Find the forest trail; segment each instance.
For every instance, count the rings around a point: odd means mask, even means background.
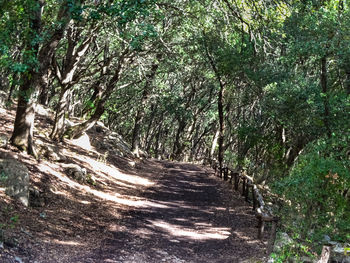
[[[244,201],[238,193],[233,192],[227,184],[214,177],[210,169],[195,165],[158,161],[154,162],[161,166],[157,176],[157,183],[153,186],[140,193],[146,205],[129,211],[123,217],[119,226],[110,237],[101,242],[101,246],[91,259],[96,262],[166,262],[170,263],[183,262],[261,262],[264,255],[265,244],[256,239],[257,229],[257,223],[253,211]]]
[[[212,169],[198,165],[148,159],[127,158],[118,156],[111,151],[107,154],[99,149],[93,148],[89,150],[66,141],[56,147],[64,154],[69,162],[84,167],[94,180],[94,184],[78,182],[66,175],[63,163],[52,161],[44,158],[37,160],[11,146],[0,149],[0,158],[15,158],[28,167],[31,180],[31,186],[39,191],[40,203],[27,208],[7,196],[4,192],[4,188],[0,188],[0,222],[4,223],[1,234],[5,233],[7,242],[0,243],[0,262],[9,263],[19,262],[30,263],[98,263],[117,262],[133,263],[230,262],[264,262],[266,243],[257,239],[257,221],[251,206],[246,203],[239,193],[232,191],[232,186],[214,176]],[[0,120],[0,133],[9,135],[14,117],[14,111],[3,111]],[[91,132],[90,137],[103,142],[103,133]],[[45,119],[40,121],[41,129],[46,128],[42,125],[48,123]],[[46,140],[43,135],[38,134],[38,139]],[[14,223],[11,218],[19,218]]]

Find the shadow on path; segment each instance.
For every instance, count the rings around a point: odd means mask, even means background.
[[[158,183],[140,194],[144,200],[144,205],[127,212],[119,224],[118,229],[113,230],[111,235],[102,242],[99,251],[95,251],[96,262],[244,262],[257,262],[264,257],[265,244],[256,239],[257,229],[257,222],[252,210],[237,193],[233,192],[227,184],[214,177],[208,169],[193,165],[167,162],[157,162],[163,168],[153,173],[158,173]]]

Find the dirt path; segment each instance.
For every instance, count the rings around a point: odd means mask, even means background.
[[[124,213],[123,218],[119,223],[119,227],[109,237],[102,241],[100,247],[89,255],[90,262],[206,262],[262,262],[265,246],[261,241],[256,240],[257,222],[253,213],[241,197],[232,191],[227,184],[214,177],[209,170],[194,165],[165,162],[156,162],[162,167],[152,175],[158,177],[156,185],[139,194],[144,200],[144,206]]]
[[[36,160],[11,146],[0,149],[0,158],[14,158],[26,165],[29,171],[31,186],[39,192],[38,201],[29,207],[25,207],[5,194],[5,189],[0,187],[0,263],[87,263],[128,262],[132,263],[179,262],[261,262],[264,256],[265,244],[257,240],[257,222],[252,210],[239,195],[231,190],[228,184],[213,176],[212,170],[199,166],[161,161],[136,159],[117,156],[112,149],[93,148],[88,150],[66,141],[56,146],[66,157],[68,162],[86,168],[87,172],[94,180],[94,184],[78,182],[67,176],[62,164],[45,158]],[[0,134],[10,137],[16,109],[6,110],[0,108]],[[45,141],[50,130],[50,117],[40,116],[37,120],[36,140],[40,139]],[[102,142],[106,134],[92,131],[89,137]]]

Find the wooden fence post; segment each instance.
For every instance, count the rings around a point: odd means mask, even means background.
[[[253,211],[257,210],[256,209],[257,203],[254,187],[254,185],[252,185],[251,188],[252,192],[253,204]]]
[[[331,251],[331,247],[329,246],[323,246],[323,247],[320,260],[316,262],[319,263],[328,263],[330,257]]]
[[[237,173],[234,174],[235,178],[235,190],[238,190],[239,182],[239,174]]]
[[[245,191],[246,179],[245,177],[242,178],[243,182],[242,191],[242,196],[244,196],[245,195]]]
[[[259,215],[258,220],[258,239],[262,239],[264,230],[264,222],[261,215],[260,217]]]
[[[247,180],[245,192],[245,201],[248,202],[249,200],[249,194],[250,182]]]
[[[228,167],[225,167],[224,170],[224,179],[223,177],[224,181],[226,181],[228,180]]]
[[[276,238],[277,223],[277,219],[275,219],[277,218],[273,219],[272,224],[271,231],[268,243],[267,253],[269,256],[272,252],[274,247],[274,245]]]

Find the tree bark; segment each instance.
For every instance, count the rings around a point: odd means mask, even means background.
[[[62,141],[64,133],[65,121],[65,117],[68,105],[68,98],[70,90],[69,91],[70,87],[68,86],[66,87],[62,87],[60,94],[60,98],[58,102],[55,115],[55,119],[52,131],[50,135],[50,138],[56,141]]]
[[[49,102],[49,98],[50,86],[51,83],[50,80],[52,73],[51,69],[48,69],[47,74],[45,77],[44,81],[44,85],[40,86],[41,90],[39,94],[39,103],[42,105],[47,106]]]
[[[94,114],[86,121],[80,124],[71,127],[67,129],[64,133],[69,139],[78,138],[85,132],[94,126],[96,122],[100,119],[105,110],[105,105],[108,99],[111,95],[115,88],[120,78],[125,58],[128,52],[126,48],[120,57],[119,61],[112,78],[111,78],[106,86],[106,89],[104,90],[100,100],[98,100]]]
[[[139,147],[140,141],[140,134],[141,124],[145,114],[145,109],[149,94],[151,85],[154,79],[159,65],[157,61],[155,61],[152,66],[151,69],[150,73],[146,76],[146,82],[144,87],[140,105],[138,108],[137,113],[135,118],[135,122],[132,135],[132,145],[131,150],[138,156]],[[160,58],[160,56],[157,57]]]
[[[37,88],[40,76],[34,69],[34,65],[30,65],[31,69],[21,75],[21,84],[19,88],[19,94],[14,127],[10,142],[19,149],[35,156],[37,155],[33,145],[33,136],[35,112],[35,107],[33,95]],[[33,56],[37,57],[39,50],[39,43],[33,40],[40,34],[41,26],[42,9],[44,4],[43,0],[35,1],[36,6],[33,11],[30,21],[32,31],[27,40],[26,41],[26,50],[30,52],[34,51]],[[27,58],[25,56],[24,59],[32,59],[32,57]]]
[[[38,0],[34,2],[37,6],[34,10],[30,20],[32,32],[28,38],[26,48],[31,53],[34,49],[34,55],[37,59],[37,64],[39,65],[39,69],[35,71],[35,65],[31,65],[31,70],[21,75],[21,84],[19,88],[19,95],[13,133],[10,140],[12,144],[22,150],[27,150],[29,154],[37,155],[36,154],[33,144],[33,136],[35,113],[35,105],[33,95],[37,93],[39,89],[45,82],[45,77],[59,42],[63,36],[66,26],[69,22],[70,18],[70,12],[66,1],[63,2],[60,8],[56,21],[59,25],[56,30],[52,32],[51,37],[43,45],[39,51],[39,42],[35,40],[41,33],[41,20],[44,3],[44,0]],[[29,60],[33,60],[32,56]]]
[[[224,123],[224,108],[223,97],[225,85],[217,68],[214,60],[210,54],[208,49],[206,46],[206,53],[212,68],[219,83],[219,89],[218,93],[217,106],[219,117],[219,127],[218,132],[219,130],[218,145],[219,143],[218,156],[219,168],[221,172],[221,170],[223,166],[224,150],[224,128],[225,130]]]

